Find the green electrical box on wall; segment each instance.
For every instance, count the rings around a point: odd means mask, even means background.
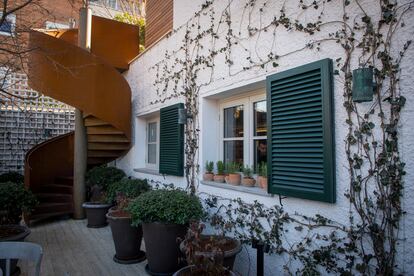
[[[375,87],[373,80],[373,67],[367,68],[360,68],[353,70],[352,81],[353,81],[352,92],[352,98],[354,102],[368,102],[373,100],[373,95]]]

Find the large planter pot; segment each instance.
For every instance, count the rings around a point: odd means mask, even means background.
[[[18,225],[0,225],[0,242],[11,241],[24,241],[24,239],[31,233],[30,229],[24,226]],[[17,260],[12,260],[10,263],[10,267],[11,275],[15,276],[20,274],[20,270],[17,266]],[[3,273],[6,269],[6,264],[5,260],[0,260],[0,268]]]
[[[118,210],[114,210],[107,213],[106,216],[110,226],[114,243],[116,253],[113,259],[115,262],[123,264],[130,264],[142,262],[146,259],[145,252],[140,250],[141,247],[142,235],[143,237],[141,225],[137,227],[131,226],[132,221],[130,216],[126,213]]]
[[[146,268],[147,272],[152,275],[171,275],[179,269],[181,268],[180,261],[182,257],[177,240],[177,238],[181,238],[183,240],[187,231],[188,227],[187,225],[170,224],[154,222],[155,223],[143,223],[142,225],[148,264]]]
[[[226,247],[221,249],[224,250],[223,262],[223,266],[227,269],[232,271],[234,264],[236,256],[241,250],[242,249],[240,241],[237,240],[229,237],[224,237],[226,241],[224,246]],[[202,235],[201,239],[206,239],[204,240],[209,241],[212,237],[215,238],[223,239],[223,237],[216,236],[214,235]],[[213,253],[209,251],[205,251],[207,252],[196,252],[196,255],[197,254],[208,257],[213,257]],[[185,248],[184,241],[180,243],[180,249],[183,253],[185,252]]]
[[[233,173],[229,174],[229,175],[225,177],[225,179],[228,184],[237,186],[240,185],[241,181],[241,175],[237,173]]]
[[[90,202],[86,202],[82,204],[82,207],[86,210],[87,221],[88,219],[87,227],[92,228],[99,228],[103,227],[107,225],[106,214],[111,206],[113,205],[111,204],[102,203]]]
[[[175,276],[186,276],[193,275],[195,276],[200,275],[200,271],[195,267],[197,266],[191,265],[192,266],[187,266],[181,269],[172,275]],[[234,271],[228,270],[228,276],[236,276],[238,275],[233,272]]]
[[[214,174],[212,173],[204,173],[203,178],[204,181],[213,181],[214,177]]]
[[[258,183],[259,187],[260,187],[265,190],[267,191],[268,184],[267,183],[267,177],[259,176],[258,177]]]
[[[224,183],[225,181],[225,176],[223,175],[214,175],[213,178],[214,182]]]
[[[250,187],[254,187],[256,182],[257,181],[253,178],[250,178],[244,177],[241,182],[242,182],[242,185],[245,186]]]

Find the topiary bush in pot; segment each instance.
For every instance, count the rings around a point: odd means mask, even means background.
[[[0,174],[0,183],[12,182],[15,183],[24,183],[24,176],[21,174],[17,172],[13,172],[11,171],[6,173]]]
[[[112,207],[106,215],[106,216],[110,225],[116,253],[113,259],[116,263],[127,264],[137,263],[145,260],[145,252],[141,251],[142,233],[142,225],[133,226],[130,214],[126,209],[130,201],[145,192],[149,191],[151,187],[146,180],[125,178],[108,186],[107,198],[108,202],[112,202],[116,201],[116,207]]]
[[[98,166],[93,168],[86,173],[86,184],[89,190],[89,197],[90,201],[83,204],[83,208],[85,209],[88,222],[87,226],[93,228],[98,228],[103,227],[107,225],[106,216],[107,211],[112,205],[112,203],[107,203],[107,191],[110,186],[114,183],[119,181],[125,177],[125,173],[121,170],[114,167],[109,167],[104,165],[102,166]]]
[[[15,183],[8,181],[10,182],[0,183],[0,224],[18,224],[22,217],[22,212],[30,213],[33,209],[38,203],[36,198],[31,191],[26,189],[22,183]]]
[[[26,189],[22,183],[14,183],[9,181],[9,182],[0,183],[0,242],[5,241],[22,241],[30,234],[30,230],[25,226],[18,224],[22,217],[22,213],[30,213],[38,203],[36,198],[31,191]],[[14,276],[18,271],[17,264],[17,260],[11,260],[10,270]],[[5,260],[0,260],[0,269],[4,272],[6,267]]]
[[[199,220],[203,215],[203,209],[198,197],[191,195],[180,189],[159,189],[144,193],[131,202],[127,209],[131,213],[133,225],[137,225],[142,224],[148,262],[147,270],[151,274],[172,274],[180,268],[180,262],[181,255],[177,238],[183,239],[187,231],[190,221]]]

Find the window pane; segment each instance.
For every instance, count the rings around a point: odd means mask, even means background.
[[[224,141],[224,161],[226,164],[232,162],[236,162],[240,164],[243,164],[243,141]]]
[[[261,139],[257,140],[254,140],[254,168],[255,172],[258,172],[259,165],[263,162],[267,162],[267,140],[265,139]]]
[[[6,18],[3,22],[2,26],[1,24],[0,26],[0,30],[1,32],[10,33],[12,32],[12,22],[10,21]]]
[[[156,149],[157,145],[155,144],[148,144],[148,163],[151,164],[156,164]]]
[[[254,102],[254,136],[265,136],[267,135],[266,114],[267,109],[266,102],[267,101],[262,101],[258,102]]]
[[[243,137],[243,105],[239,105],[241,106],[237,106],[224,109],[224,137],[226,138],[237,137]]]
[[[153,123],[149,123],[148,126],[148,140],[149,144],[151,142],[156,142],[157,138],[157,123],[155,122]]]

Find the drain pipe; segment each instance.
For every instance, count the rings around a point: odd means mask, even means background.
[[[264,276],[264,255],[265,251],[267,254],[269,250],[269,245],[261,241],[253,240],[252,243],[252,248],[256,249],[257,251],[257,258],[256,265],[257,271],[256,275],[259,276]]]

